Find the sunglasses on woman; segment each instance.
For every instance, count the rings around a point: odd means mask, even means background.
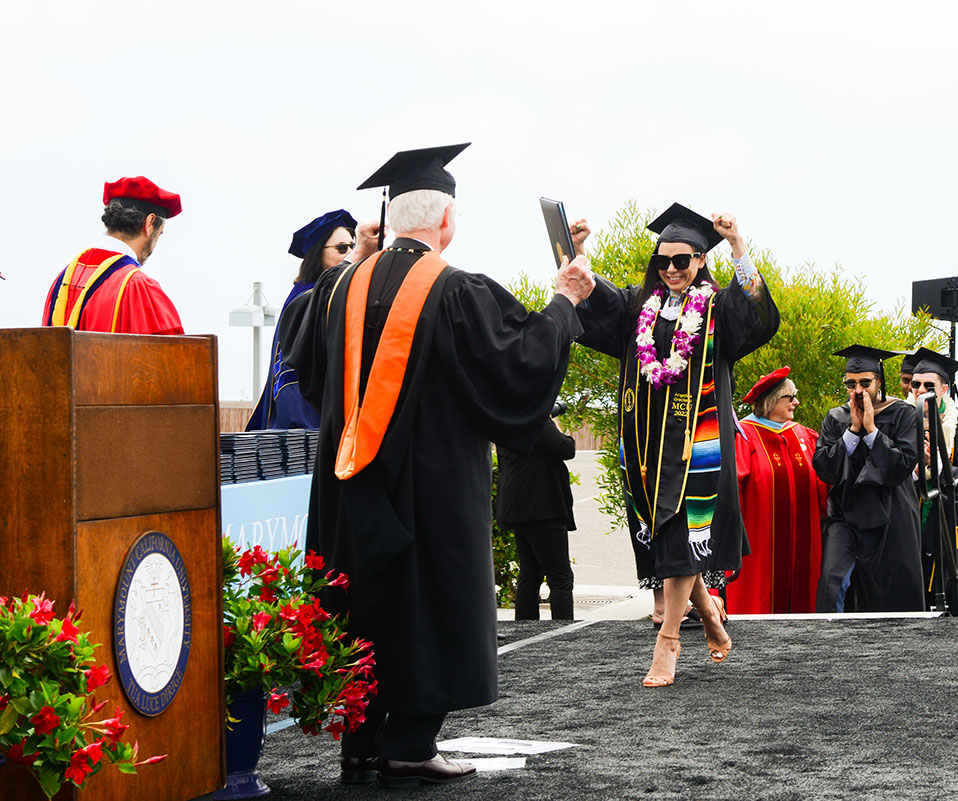
[[[341,255],[344,255],[355,246],[355,241],[348,242],[339,243],[332,245],[327,245],[323,247],[327,248],[334,249]]]
[[[674,266],[676,270],[683,271],[689,269],[692,259],[703,256],[702,252],[690,253],[681,253],[670,257],[662,254],[653,254],[650,258],[649,263],[649,267],[658,271],[664,271],[668,270],[670,264]]]

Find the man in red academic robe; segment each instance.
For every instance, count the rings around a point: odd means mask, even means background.
[[[105,208],[102,220],[106,227],[106,235],[94,246],[83,251],[57,276],[48,293],[43,313],[42,326],[67,325],[77,330],[142,334],[183,334],[184,330],[174,305],[155,280],[141,271],[141,266],[153,251],[167,219],[181,213],[181,196],[162,189],[142,175],[105,183],[103,200]]]
[[[814,613],[821,560],[821,518],[826,508],[827,486],[819,480],[812,464],[819,433],[794,422],[793,413],[798,403],[796,385],[788,378],[789,368],[784,367],[761,378],[743,399],[752,403],[754,412],[740,422],[744,436],[736,436],[736,453],[741,507],[752,554],[744,557],[740,575],[726,587],[729,612],[736,614]]]

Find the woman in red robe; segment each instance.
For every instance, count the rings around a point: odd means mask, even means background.
[[[821,560],[821,517],[825,512],[827,486],[819,480],[812,465],[818,433],[793,421],[794,411],[799,404],[795,384],[787,377],[790,369],[786,366],[761,378],[743,399],[753,404],[753,413],[740,422],[744,435],[736,437],[736,456],[741,508],[752,554],[744,557],[740,575],[726,587],[728,611],[734,614],[814,613]]]

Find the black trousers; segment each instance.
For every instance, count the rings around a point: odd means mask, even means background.
[[[444,721],[445,713],[426,715],[400,715],[377,711],[372,713],[367,710],[365,722],[354,732],[343,732],[341,743],[341,753],[344,758],[355,757],[380,757],[387,759],[414,762],[427,761],[437,755],[436,737]]]
[[[573,620],[573,591],[574,577],[569,558],[568,533],[565,520],[527,522],[516,524],[514,529],[519,567],[515,608],[517,620],[539,620],[539,589],[544,577],[550,589],[550,606],[553,619]]]

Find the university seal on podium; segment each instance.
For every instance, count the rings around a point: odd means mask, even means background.
[[[113,632],[117,674],[129,701],[136,710],[147,716],[158,716],[170,705],[183,681],[192,638],[192,614],[190,588],[184,560],[172,540],[163,533],[152,531],[141,536],[127,552],[116,587],[114,603]]]

